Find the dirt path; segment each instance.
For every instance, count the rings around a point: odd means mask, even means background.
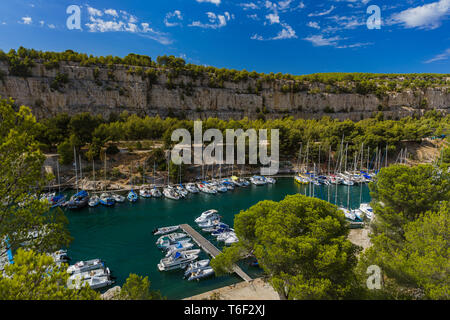
[[[260,278],[259,278],[249,282],[242,282],[229,286],[224,287],[191,297],[183,299],[185,300],[280,300],[279,296],[276,292],[272,287],[272,286]]]

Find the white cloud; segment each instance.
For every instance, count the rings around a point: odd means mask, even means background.
[[[424,62],[425,63],[427,64],[432,63],[438,61],[446,60],[450,58],[450,48],[446,50],[443,53],[439,54],[432,58]]]
[[[99,10],[92,7],[88,7],[87,10],[88,8],[88,14],[91,16],[103,16],[103,12]]]
[[[85,24],[88,28],[89,32],[126,32],[135,34],[155,40],[164,45],[172,43],[172,41],[168,38],[166,34],[157,31],[150,27],[150,24],[146,22],[138,23],[139,19],[135,16],[123,10],[118,11],[114,9],[108,9],[103,11],[107,15],[103,16],[103,12],[90,6],[88,9],[89,17],[89,22]]]
[[[221,4],[221,0],[195,0],[199,3],[209,3],[217,5],[217,6]]]
[[[338,36],[327,38],[326,38],[322,35],[315,35],[302,39],[310,42],[315,46],[336,46],[338,45],[338,41],[343,40],[342,38]]]
[[[22,22],[21,23],[28,25],[30,25],[32,22],[32,18],[28,16],[27,17],[23,17],[21,18]]]
[[[56,28],[54,24],[50,24],[47,26],[51,29],[55,29]]]
[[[260,7],[254,3],[252,2],[248,3],[242,3],[238,5],[244,9],[242,10],[247,10],[251,9],[253,10],[260,9]]]
[[[116,10],[114,9],[107,9],[103,12],[106,14],[116,17],[118,17],[118,14]]]
[[[279,40],[288,39],[297,38],[295,31],[293,30],[291,26],[282,23],[283,29],[271,40]]]
[[[280,40],[297,38],[297,36],[295,30],[289,25],[285,23],[280,23],[281,27],[282,25],[282,30],[278,32],[278,34],[277,35],[273,37],[265,38],[260,35],[256,34],[251,37],[252,40],[266,41],[271,40]]]
[[[328,10],[321,12],[315,13],[311,13],[307,15],[310,17],[323,16],[328,14],[332,12],[335,8],[336,7],[332,5]]]
[[[181,23],[179,21],[183,20],[183,18],[181,12],[182,11],[176,10],[174,12],[170,12],[166,14],[166,16],[164,20],[165,25],[168,27],[172,27],[181,25]],[[168,20],[174,19],[178,20],[178,22],[171,22]]]
[[[226,12],[222,15],[216,15],[215,13],[211,12],[207,12],[206,14],[208,17],[209,23],[203,23],[199,21],[194,21],[188,26],[191,27],[208,28],[212,29],[216,29],[221,28],[226,26],[228,21],[234,19],[234,15],[230,15],[230,13]]]
[[[366,22],[363,18],[355,16],[341,16],[335,15],[327,18],[330,19],[336,22],[340,28],[349,29],[353,29],[359,26],[365,26]]]
[[[306,25],[312,28],[318,29],[319,31],[320,27],[319,24],[316,22],[311,22],[311,21]]]
[[[442,0],[413,8],[405,10],[392,16],[392,23],[401,23],[404,27],[409,28],[434,29],[439,27],[443,19],[450,14],[450,0]]]
[[[270,21],[270,24],[276,24],[280,23],[280,18],[277,13],[272,13],[267,15],[266,14],[266,18]]]

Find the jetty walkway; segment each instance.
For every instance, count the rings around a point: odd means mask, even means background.
[[[199,233],[195,230],[188,224],[183,224],[179,227],[192,238],[197,245],[214,258],[222,252]],[[244,280],[248,282],[253,279],[245,273],[239,266],[235,265],[233,267],[233,271]]]

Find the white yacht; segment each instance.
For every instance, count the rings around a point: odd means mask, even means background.
[[[91,260],[85,261],[80,261],[68,267],[67,272],[67,273],[71,274],[75,274],[103,268],[105,267],[103,262],[99,259],[95,259]]]
[[[160,262],[157,266],[160,271],[167,271],[177,269],[181,269],[185,267],[198,258],[198,254],[191,254],[180,252],[176,252],[171,255],[160,260]]]
[[[111,285],[115,282],[111,278],[111,274],[109,268],[102,269],[98,269],[73,275],[69,277],[69,283],[71,283],[74,289],[80,289],[85,286],[89,286],[93,289],[98,289],[106,287]]]
[[[210,209],[202,213],[199,217],[195,219],[196,224],[205,222],[208,220],[214,219],[218,219],[219,218],[218,213],[218,211],[214,209]]]

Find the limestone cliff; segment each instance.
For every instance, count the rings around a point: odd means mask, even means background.
[[[81,112],[89,112],[107,117],[111,113],[118,113],[125,111],[142,115],[159,115],[163,117],[170,115],[182,116],[191,119],[210,117],[217,117],[223,119],[239,119],[246,116],[253,119],[262,115],[266,118],[274,118],[288,116],[307,118],[317,118],[326,115],[340,119],[360,120],[382,110],[386,116],[397,118],[434,109],[449,113],[450,103],[450,95],[448,86],[435,87],[418,90],[405,89],[401,92],[392,92],[380,97],[374,94],[363,95],[354,93],[325,93],[325,85],[315,84],[296,92],[287,92],[281,89],[289,80],[279,80],[262,83],[257,93],[251,90],[258,85],[254,79],[238,82],[225,82],[218,88],[211,87],[205,79],[192,79],[182,75],[168,81],[168,71],[160,70],[153,81],[129,71],[129,66],[117,65],[112,69],[104,67],[84,67],[72,62],[61,62],[57,68],[48,69],[41,63],[35,63],[30,77],[17,77],[9,74],[8,65],[4,62],[0,62],[0,96],[13,98],[20,104],[29,105],[38,118],[48,117],[62,112],[73,114]],[[55,77],[65,74],[66,81],[55,84]]]

